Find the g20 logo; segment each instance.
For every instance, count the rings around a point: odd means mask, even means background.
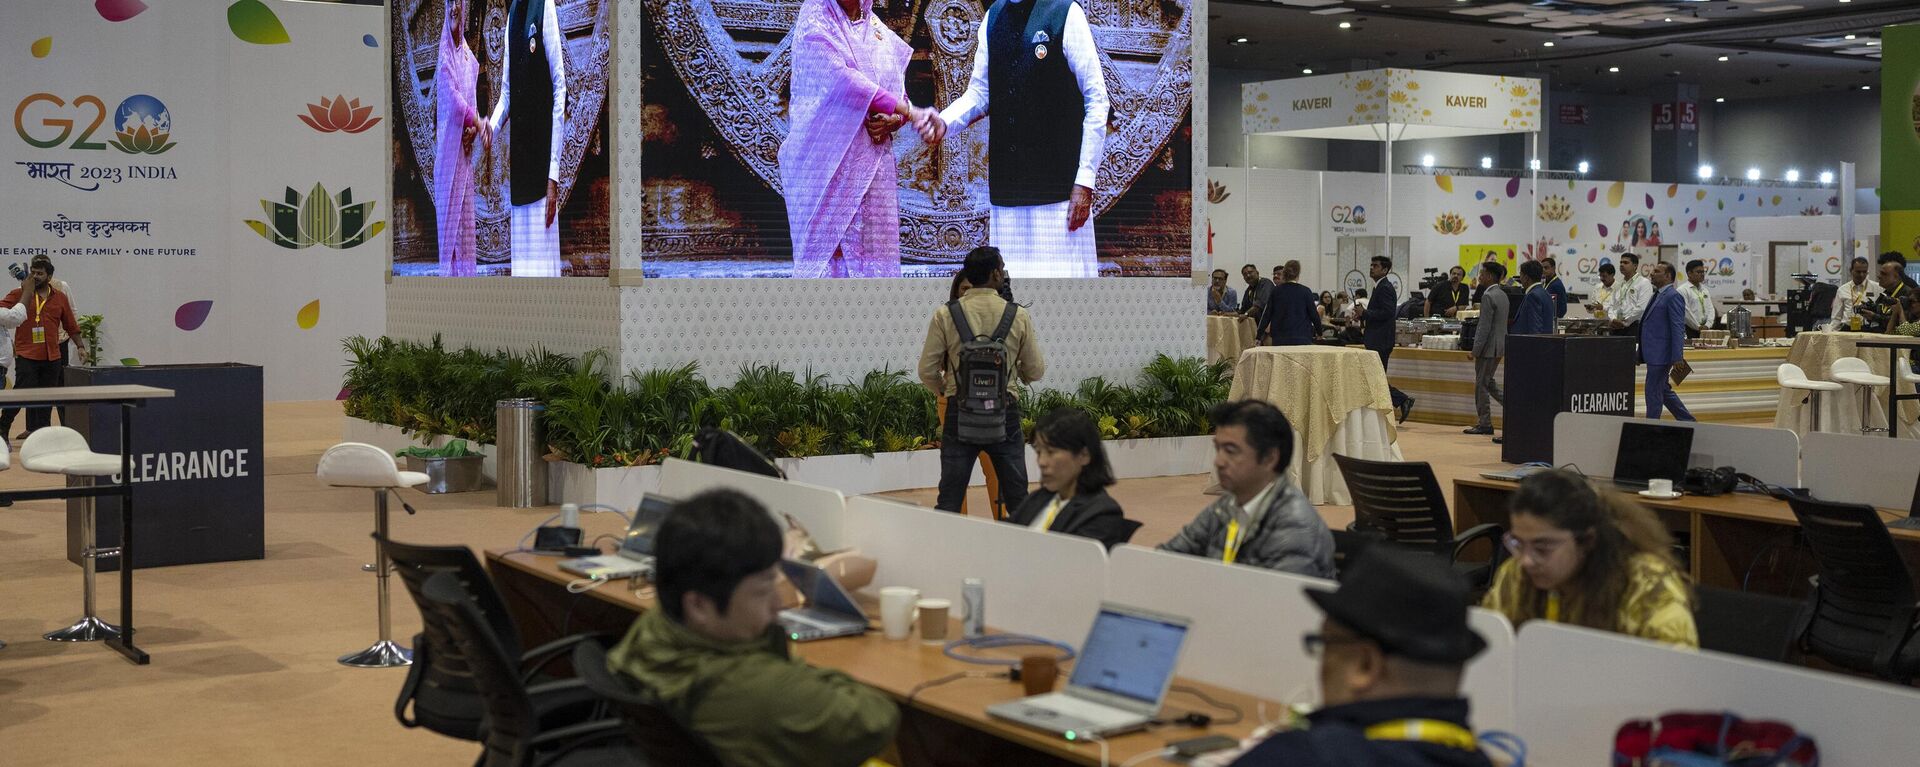
[[[1330,219],[1335,223],[1362,225],[1366,223],[1366,213],[1364,206],[1356,205],[1354,206],[1333,206],[1330,210]]]
[[[113,139],[103,142],[90,140],[106,121],[108,112],[103,101],[95,95],[81,95],[68,102],[53,94],[41,92],[29,95],[18,104],[14,112],[14,126],[19,137],[28,144],[43,149],[57,148],[64,144],[74,150],[102,150],[109,146],[128,154],[160,154],[172,149],[170,112],[164,104],[152,96],[141,94],[128,97],[113,110]],[[77,137],[72,134],[80,119],[86,122]]]
[[[1600,260],[1592,257],[1584,257],[1576,260],[1576,271],[1580,274],[1592,274],[1597,272]]]

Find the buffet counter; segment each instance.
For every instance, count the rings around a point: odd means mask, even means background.
[[[1737,349],[1690,349],[1684,355],[1694,371],[1676,390],[1689,409],[1702,421],[1728,422],[1772,418],[1780,401],[1775,369],[1788,358],[1789,347],[1754,347]],[[1390,383],[1418,400],[1409,420],[1418,423],[1470,426],[1475,420],[1472,358],[1467,351],[1399,348],[1392,354]],[[1644,365],[1636,368],[1636,412],[1644,411]],[[1501,427],[1501,407],[1493,405],[1494,426]],[[1504,381],[1504,362],[1500,375]]]

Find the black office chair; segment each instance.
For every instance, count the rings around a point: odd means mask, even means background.
[[[1767,661],[1786,662],[1793,643],[1796,621],[1808,603],[1802,600],[1768,594],[1703,586],[1696,586],[1695,620],[1701,648]]]
[[[598,643],[582,643],[573,648],[573,663],[585,685],[620,712],[628,737],[653,764],[687,767],[724,767],[720,760],[700,737],[677,721],[660,706],[651,692],[627,675],[614,672],[608,668],[606,651]]]
[[[699,462],[730,469],[784,479],[785,475],[774,462],[732,432],[715,428],[708,428],[698,431],[693,442],[694,456]]]
[[[1911,575],[1877,510],[1867,506],[1791,497],[1787,499],[1818,562],[1818,580],[1808,607],[1799,615],[1793,635],[1805,652],[1847,669],[1870,673],[1893,682],[1908,683],[1920,674],[1920,641],[1915,641],[1917,612]]]
[[[420,589],[422,614],[445,634],[449,645],[433,648],[436,653],[457,655],[479,693],[487,726],[482,739],[484,749],[475,767],[585,767],[591,765],[628,765],[644,763],[616,719],[593,717],[562,723],[547,722],[536,692],[523,681],[518,658],[500,643],[488,619],[454,571],[440,571],[426,578]]]
[[[481,741],[485,733],[483,700],[465,660],[452,646],[447,628],[435,619],[422,590],[429,578],[442,572],[450,575],[471,601],[492,635],[511,657],[518,658],[523,683],[531,684],[556,660],[565,658],[575,643],[600,636],[575,635],[523,652],[517,630],[496,588],[471,550],[464,546],[427,546],[401,543],[373,535],[378,545],[383,548],[421,613],[424,629],[414,640],[415,657],[395,704],[395,717],[406,727],[423,727],[437,733],[464,740]],[[535,700],[544,717],[555,720],[574,718],[597,702],[594,695],[577,681],[536,685]]]
[[[1484,590],[1507,554],[1501,541],[1506,529],[1497,523],[1483,523],[1456,536],[1447,501],[1428,462],[1378,462],[1337,454],[1333,455],[1353,499],[1356,518],[1348,532],[1370,534],[1391,543],[1442,557],[1466,577],[1475,592]],[[1469,545],[1485,539],[1493,551],[1485,563],[1458,561]]]

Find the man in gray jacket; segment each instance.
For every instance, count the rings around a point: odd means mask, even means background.
[[[1224,494],[1170,540],[1158,546],[1160,550],[1327,579],[1335,578],[1332,533],[1301,491],[1287,479],[1286,472],[1292,458],[1294,433],[1284,414],[1271,404],[1257,399],[1220,403],[1211,413],[1215,454],[1214,465]]]
[[[1506,272],[1503,264],[1491,261],[1481,265],[1477,281],[1482,294],[1479,303],[1479,317],[1472,351],[1475,373],[1475,402],[1478,419],[1476,425],[1462,432],[1471,435],[1492,435],[1491,402],[1505,403],[1495,374],[1503,356],[1510,315],[1509,298],[1499,286]]]

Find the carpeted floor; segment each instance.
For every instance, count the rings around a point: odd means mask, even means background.
[[[359,568],[371,558],[372,503],[369,492],[323,487],[311,474],[320,452],[340,438],[340,410],[335,402],[270,403],[266,416],[266,556],[264,560],[140,570],[136,582],[140,644],[154,655],[151,667],[134,667],[103,646],[45,643],[38,635],[71,622],[80,612],[80,569],[64,561],[64,502],[22,502],[0,511],[0,637],[10,645],[0,652],[0,766],[99,764],[452,765],[471,763],[477,747],[396,724],[391,705],[405,670],[360,670],[338,666],[335,657],[368,646],[375,638],[373,577]],[[497,509],[491,490],[451,496],[407,495],[418,517],[394,509],[393,536],[401,541],[465,544],[480,548],[510,545],[554,511]],[[1169,537],[1207,503],[1207,475],[1121,481],[1112,491],[1130,516],[1145,523],[1133,542],[1149,546]],[[1485,439],[1461,436],[1457,427],[1409,424],[1400,431],[1406,458],[1432,461],[1443,483],[1498,463],[1497,449]],[[395,635],[405,643],[419,628],[418,616],[395,583]],[[0,474],[0,487],[53,486],[57,480],[16,469]],[[613,515],[591,515],[582,522],[589,538],[622,527]],[[117,586],[112,576],[101,577],[102,613],[118,615]],[[1352,518],[1349,508],[1322,507],[1329,524],[1342,527]],[[890,494],[931,506],[930,489]],[[984,515],[985,491],[975,489],[970,507]]]

